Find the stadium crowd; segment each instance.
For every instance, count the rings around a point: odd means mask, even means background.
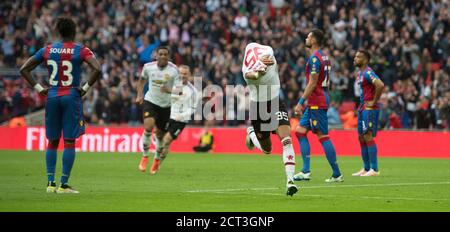
[[[337,0],[323,1],[299,0],[245,1],[241,0],[171,1],[154,0],[144,1],[116,0],[60,1],[29,0],[25,1],[1,1],[0,6],[0,70],[20,67],[26,59],[46,44],[56,39],[53,28],[57,16],[70,16],[77,22],[78,30],[76,40],[91,48],[101,62],[103,74],[101,81],[84,101],[84,113],[88,122],[96,124],[126,123],[141,124],[141,108],[134,103],[136,85],[143,64],[150,61],[157,45],[167,45],[171,48],[172,61],[176,64],[186,64],[193,68],[193,76],[202,76],[204,84],[229,85],[245,85],[240,68],[246,43],[256,41],[273,46],[278,63],[282,89],[282,97],[288,104],[291,112],[306,84],[304,74],[306,51],[304,39],[314,27],[322,28],[326,33],[327,42],[326,50],[332,57],[331,94],[332,106],[329,111],[330,124],[346,128],[356,127],[356,109],[359,93],[355,85],[356,71],[352,59],[359,48],[367,48],[373,58],[370,64],[386,85],[381,101],[382,105],[380,124],[383,128],[448,129],[450,121],[450,55],[450,8],[447,0],[377,0],[373,1],[357,0],[349,1]],[[37,95],[20,76],[0,73],[0,122],[43,107],[45,100]],[[235,120],[216,121],[217,125],[235,126],[245,122]],[[47,74],[42,66],[36,74],[41,83],[46,83]],[[232,115],[243,106],[228,107],[224,115]]]

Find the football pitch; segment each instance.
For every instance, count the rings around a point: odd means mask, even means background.
[[[141,154],[106,153],[78,153],[69,183],[81,193],[74,195],[50,194],[46,193],[45,152],[0,151],[0,212],[23,211],[41,212],[70,211],[84,212],[89,211],[101,212],[108,211],[132,212],[137,211],[176,212],[292,212],[315,211],[389,211],[450,211],[450,159],[379,158],[381,177],[354,177],[350,175],[361,167],[360,157],[338,156],[338,161],[345,178],[344,183],[324,183],[332,173],[324,156],[315,156],[311,157],[312,179],[307,182],[295,182],[300,188],[298,193],[291,197],[285,196],[285,176],[281,155],[170,154],[163,163],[160,172],[155,175],[140,172],[137,168]],[[56,180],[59,181],[61,166],[61,151],[58,155],[58,160]],[[301,156],[296,156],[297,172],[301,166]]]

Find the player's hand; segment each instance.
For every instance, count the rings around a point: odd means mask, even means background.
[[[43,96],[47,96],[48,95],[48,91],[49,89],[50,88],[46,87],[41,91],[38,93]]]
[[[79,92],[81,97],[83,97],[87,92],[82,89],[82,87],[78,87],[77,89]]]
[[[296,117],[301,118],[302,115],[305,108],[305,106],[303,105],[297,104],[294,109],[295,116],[298,116]]]
[[[258,71],[258,76],[260,77],[266,74],[266,70],[260,70],[262,71]]]
[[[163,84],[160,88],[160,91],[163,93],[171,93],[171,90],[167,87],[164,85]]]
[[[267,65],[265,65],[262,61],[258,60],[252,69],[253,69],[254,72],[257,72],[261,74],[265,74],[265,73],[267,70]]]
[[[273,65],[275,62],[271,56],[269,55],[265,55],[260,57],[260,61],[264,64],[268,66]]]
[[[136,98],[135,102],[140,105],[144,104],[143,103],[143,99],[144,101],[143,97],[138,95]]]
[[[366,103],[366,107],[371,108],[373,108],[375,106],[375,102],[373,101],[369,101]]]

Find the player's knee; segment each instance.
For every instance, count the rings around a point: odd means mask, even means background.
[[[365,140],[363,136],[359,135],[358,138],[360,144],[364,144],[365,142]]]
[[[365,134],[364,134],[363,138],[365,142],[368,142],[373,140],[373,137],[371,133],[370,132]]]
[[[295,134],[298,139],[300,139],[306,137],[307,137],[307,133],[303,133],[296,131]]]
[[[279,137],[281,140],[287,137],[290,137],[290,127],[288,126],[282,126],[278,129],[277,133]]]
[[[163,143],[169,145],[173,140],[171,136],[170,135],[169,133],[168,135],[164,136],[163,142],[165,142]]]
[[[152,118],[147,118],[145,119],[144,120],[144,129],[148,131],[152,131],[154,127],[155,123],[154,119]]]
[[[317,134],[317,138],[319,139],[319,141],[323,142],[321,141],[329,140],[329,136],[321,133],[319,131]]]
[[[71,140],[65,139],[64,142],[64,148],[75,148],[75,140]]]
[[[144,125],[144,130],[148,133],[152,133],[154,125],[153,127],[153,125],[145,124]]]
[[[48,149],[57,149],[59,145],[59,140],[49,140],[48,145]]]
[[[308,130],[304,127],[299,125],[297,126],[295,132],[296,130],[296,135],[297,133],[300,134],[307,134]]]

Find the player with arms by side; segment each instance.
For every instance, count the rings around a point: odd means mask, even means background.
[[[156,141],[156,151],[153,164],[157,164],[161,157],[163,142],[163,137],[168,128],[171,111],[171,94],[174,83],[179,77],[178,67],[171,62],[169,62],[169,48],[161,46],[156,49],[156,61],[150,62],[145,64],[142,70],[141,76],[137,88],[136,103],[143,105],[143,109],[144,131],[142,136],[143,150],[143,155],[139,164],[139,170],[145,172],[148,162],[149,150],[151,143],[151,138],[153,130],[155,127]],[[147,93],[143,97],[143,92],[144,86],[147,81],[149,86]],[[153,165],[149,173],[156,173],[157,169],[157,165]]]
[[[191,84],[189,80],[191,76],[191,72],[189,66],[186,65],[182,65],[179,67],[179,71],[181,82],[174,87],[171,96],[171,111],[168,129],[163,138],[163,143],[162,147],[163,149],[160,155],[160,159],[154,159],[151,169],[151,174],[156,174],[160,167],[164,159],[166,158],[169,151],[170,144],[179,136],[185,127],[187,123],[191,120],[191,116],[195,111],[199,97],[198,92],[195,87]]]
[[[246,146],[251,150],[255,147],[267,154],[271,152],[272,146],[270,138],[271,132],[276,133],[281,141],[283,149],[283,161],[287,178],[286,193],[289,197],[293,195],[299,190],[294,183],[293,176],[295,172],[295,155],[290,134],[290,125],[288,116],[285,105],[279,98],[280,87],[280,83],[277,64],[272,47],[263,45],[256,43],[251,43],[246,46],[242,70],[246,82],[250,90],[250,114],[252,126],[247,128]]]
[[[59,193],[80,193],[67,184],[68,182],[75,159],[75,140],[84,133],[85,128],[83,116],[82,98],[86,93],[90,87],[94,85],[101,75],[100,65],[90,49],[80,44],[74,42],[76,31],[76,24],[72,19],[66,18],[58,18],[56,28],[62,40],[48,45],[41,49],[33,56],[28,59],[21,68],[20,72],[32,87],[41,94],[47,96],[47,100],[45,108],[45,118],[46,136],[49,141],[46,153],[46,163],[48,183],[47,188],[48,193],[54,192]],[[43,62],[44,62],[50,74],[49,80],[50,88],[44,87],[40,84],[36,82],[30,72]],[[64,148],[62,160],[62,174],[59,188],[56,187],[55,178],[55,172],[57,157],[57,150],[61,135],[61,131],[63,132],[64,142]],[[80,87],[81,75],[81,67],[83,62],[86,62],[93,71],[91,72],[87,83]]]
[[[301,171],[294,176],[295,180],[310,180],[310,145],[306,133],[310,130],[318,136],[326,155],[326,157],[333,171],[332,176],[325,182],[343,182],[343,177],[337,163],[336,153],[328,134],[328,125],[327,110],[329,106],[329,93],[328,89],[330,78],[331,63],[328,57],[322,50],[324,35],[322,31],[318,29],[314,29],[308,35],[306,39],[306,47],[310,49],[311,55],[306,65],[306,79],[308,83],[303,94],[295,108],[295,114],[302,116],[299,124],[296,129],[296,134],[300,145],[303,162],[303,167]],[[307,103],[305,107],[306,100]]]
[[[377,75],[368,65],[370,61],[370,54],[364,50],[359,50],[356,54],[354,60],[354,65],[358,67],[359,71],[358,74],[357,83],[361,90],[360,103],[358,110],[358,132],[361,149],[361,154],[364,166],[360,171],[352,174],[354,176],[378,176],[380,173],[378,169],[377,152],[377,147],[374,138],[377,134],[379,113],[378,101],[382,93],[384,86],[384,84]]]

